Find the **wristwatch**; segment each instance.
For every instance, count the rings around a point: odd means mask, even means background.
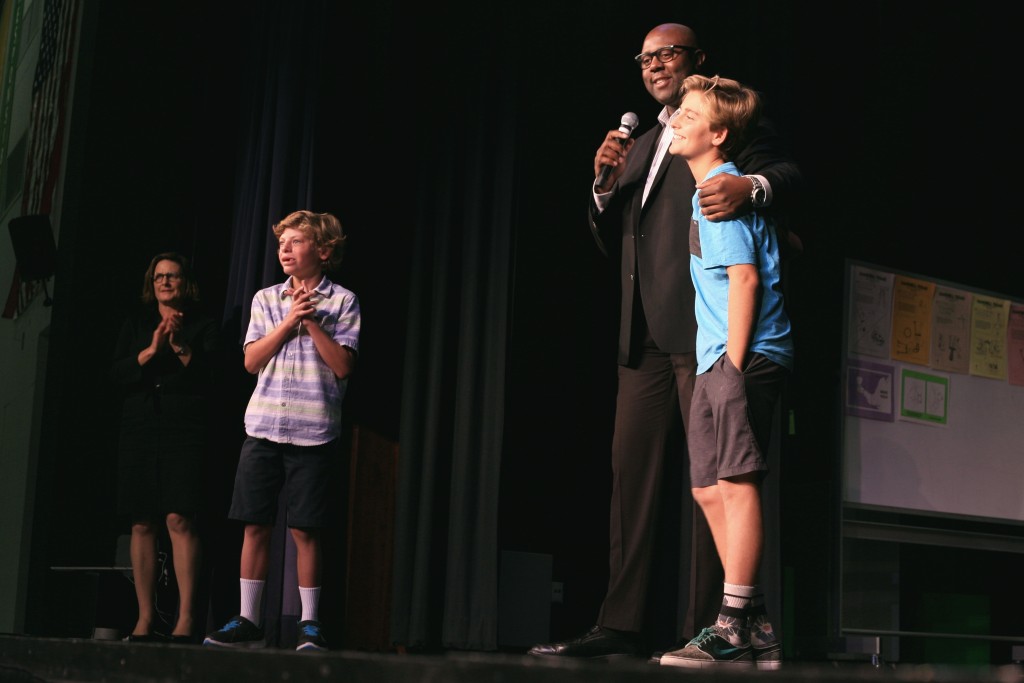
[[[189,354],[190,350],[187,345],[183,345],[177,349],[172,348],[175,354],[179,356],[184,356]]]
[[[760,208],[764,206],[767,198],[765,188],[759,179],[754,176],[745,176],[752,181],[751,201],[754,208]]]

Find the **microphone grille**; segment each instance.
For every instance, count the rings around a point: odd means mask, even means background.
[[[626,112],[622,117],[620,123],[623,126],[628,127],[632,131],[638,126],[639,122],[638,116],[632,112]]]

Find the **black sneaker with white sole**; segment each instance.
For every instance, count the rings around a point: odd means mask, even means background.
[[[203,645],[233,648],[261,648],[266,646],[264,631],[249,620],[241,616],[235,616],[221,629],[208,635],[203,641]]]
[[[301,651],[317,650],[322,651],[328,650],[328,646],[319,622],[314,620],[305,620],[298,623],[298,634],[296,650]]]

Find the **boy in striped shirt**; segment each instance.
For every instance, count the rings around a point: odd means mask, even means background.
[[[240,614],[206,638],[203,644],[228,647],[264,647],[261,606],[269,562],[270,541],[281,494],[287,500],[287,523],[296,547],[296,564],[302,610],[296,650],[327,650],[318,615],[322,563],[321,530],[328,523],[327,510],[330,479],[338,457],[342,399],[357,358],[361,311],[356,294],[330,280],[324,273],[341,263],[346,238],[337,219],[331,214],[297,210],[272,228],[278,240],[278,256],[287,281],[258,291],[253,299],[250,321],[244,343],[245,370],[260,376],[245,413],[246,438],[240,453],[229,517],[245,523],[240,566]]]

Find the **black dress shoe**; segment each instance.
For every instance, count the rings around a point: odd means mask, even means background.
[[[585,634],[574,639],[548,644],[536,645],[528,650],[528,654],[534,655],[576,658],[605,659],[623,657],[637,657],[640,651],[638,634],[631,632],[614,630],[596,625]]]
[[[167,642],[167,637],[158,633],[152,633],[148,634],[130,634],[123,640],[133,643],[163,643]]]

